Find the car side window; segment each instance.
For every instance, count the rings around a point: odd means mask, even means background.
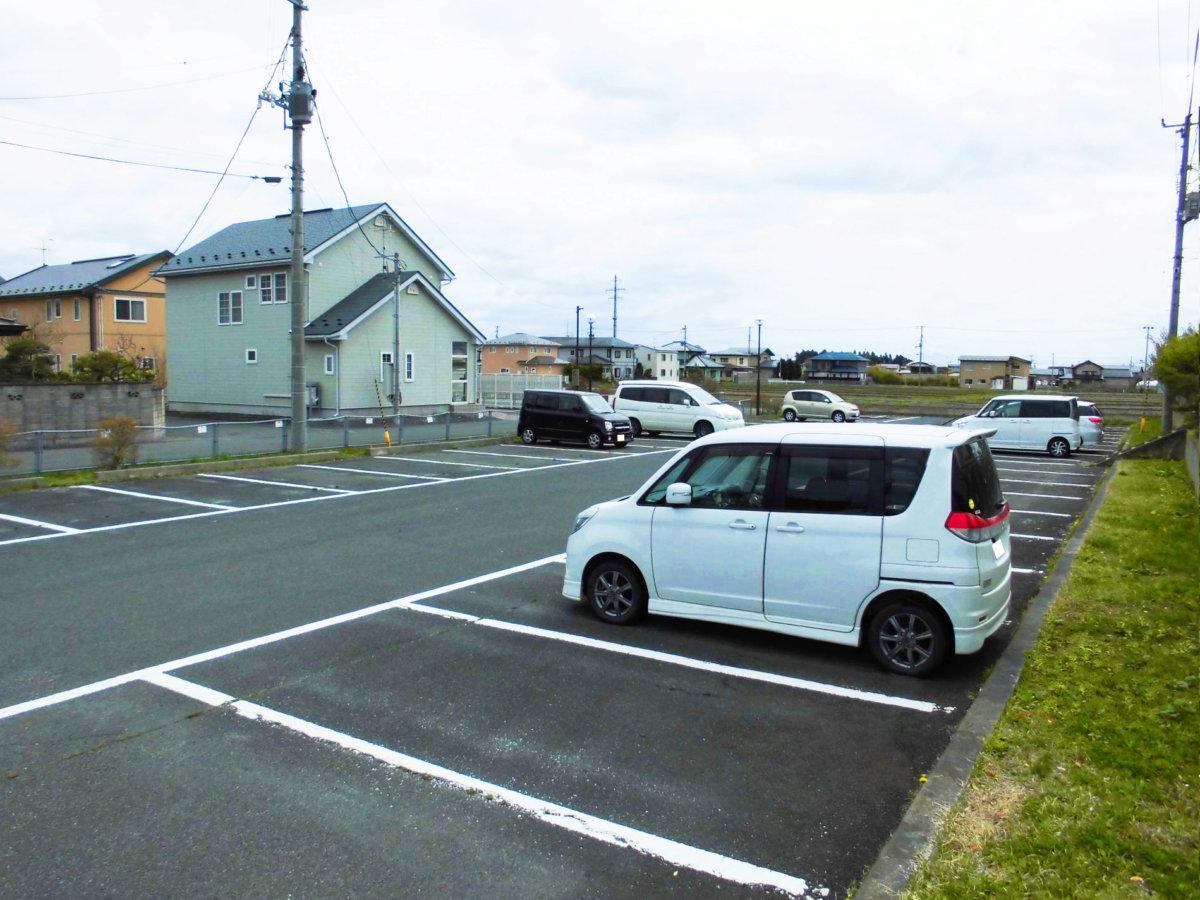
[[[664,404],[669,402],[669,397],[668,390],[663,388],[644,388],[645,395],[642,399],[646,402]]]
[[[823,394],[815,394],[814,398],[823,403],[832,403],[831,399],[827,396]]]
[[[884,460],[883,509],[884,515],[890,516],[902,513],[908,508],[922,480],[930,452],[926,449],[889,447],[885,451]]]
[[[547,394],[536,394],[533,398],[530,404],[532,408],[545,410],[554,409],[556,405],[553,395]]]
[[[692,508],[744,510],[764,510],[772,446],[758,446],[721,446],[711,447],[702,452],[697,463],[684,480],[692,486]]]
[[[620,398],[631,401],[642,401],[644,398],[645,389],[638,387],[630,387],[620,391]]]
[[[668,402],[674,405],[687,406],[692,404],[692,400],[683,390],[675,389],[669,389],[668,394],[669,398]]]
[[[577,412],[582,410],[582,402],[578,397],[570,394],[562,394],[557,397],[558,402],[557,407],[559,411],[568,412]]]
[[[882,513],[884,459],[882,448],[857,447],[803,446],[785,448],[783,459],[783,510],[789,512],[824,513],[854,515],[878,515]]]
[[[680,481],[687,468],[694,462],[696,454],[694,453],[678,459],[655,483],[643,496],[639,502],[642,504],[659,505],[663,503],[667,489],[670,485]]]
[[[1016,418],[1021,415],[1022,405],[1022,401],[1018,400],[999,401],[991,413],[991,417],[1002,418]],[[1029,413],[1024,414],[1029,416]]]

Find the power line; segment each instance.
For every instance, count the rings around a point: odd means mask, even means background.
[[[212,174],[254,180],[263,180],[277,182],[281,180],[281,176],[268,176],[221,172],[212,170],[122,159],[62,150],[51,148],[24,144],[0,139],[0,145],[8,146],[97,161],[103,161],[127,165],[202,174]]]
[[[384,258],[386,254],[371,240],[361,223],[361,218],[355,214],[334,159],[330,142],[324,127],[319,105],[314,102],[314,108],[318,124],[327,152],[328,157],[337,182],[347,207],[347,211],[353,216],[356,227],[370,246],[379,257]]]
[[[248,72],[261,70],[260,65],[233,71],[190,79],[118,89],[109,89],[72,93],[45,95],[13,96],[0,97],[0,101],[35,101],[57,99],[63,99],[120,94],[171,87],[214,80]]]

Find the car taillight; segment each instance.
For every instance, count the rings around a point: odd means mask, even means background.
[[[1087,418],[1091,423],[1096,424],[1103,424],[1103,418],[1096,416],[1091,416]]]
[[[973,543],[979,543],[999,537],[1003,532],[1003,527],[1011,512],[1007,502],[1000,513],[990,518],[984,518],[973,512],[951,512],[945,523],[945,528],[956,536]]]

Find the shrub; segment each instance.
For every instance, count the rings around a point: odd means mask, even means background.
[[[130,417],[116,417],[103,420],[99,423],[99,432],[92,442],[98,467],[108,469],[117,469],[136,463],[138,449],[137,440],[137,423]]]
[[[141,383],[150,381],[155,377],[153,372],[140,369],[134,361],[119,353],[108,350],[100,350],[81,355],[74,363],[72,370],[74,380],[83,382]]]
[[[903,380],[897,372],[888,369],[884,369],[877,366],[872,366],[868,368],[868,375],[876,384],[901,384]]]
[[[1200,415],[1200,332],[1191,327],[1183,333],[1163,343],[1159,349],[1153,368],[1155,376],[1163,386],[1173,394],[1173,408],[1184,414],[1184,427],[1196,429]]]
[[[0,361],[0,379],[8,379],[18,381],[52,380],[55,375],[48,345],[32,337],[19,337],[8,341],[4,357]]]

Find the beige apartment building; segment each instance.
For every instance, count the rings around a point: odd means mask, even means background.
[[[959,361],[959,382],[962,387],[985,388],[1005,390],[1027,390],[1029,386],[1031,361],[1026,359],[1014,356],[960,356]]]

